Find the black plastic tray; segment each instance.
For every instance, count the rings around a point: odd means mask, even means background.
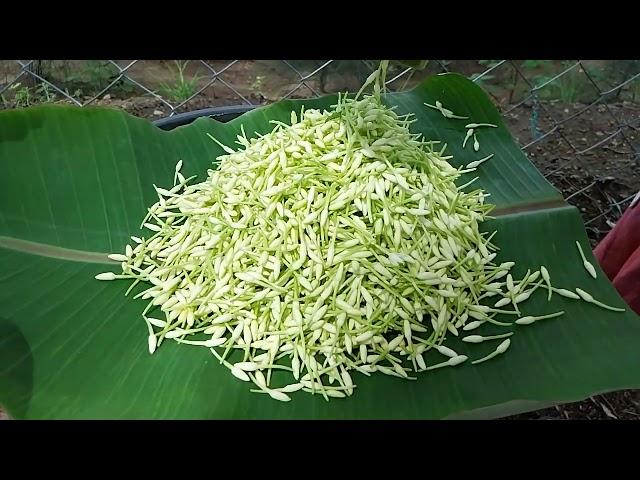
[[[222,122],[227,122],[236,118],[242,114],[254,109],[257,106],[247,105],[238,105],[234,106],[213,107],[174,115],[157,120],[152,123],[163,130],[171,130],[177,127],[189,124],[198,118],[203,117],[210,117]]]

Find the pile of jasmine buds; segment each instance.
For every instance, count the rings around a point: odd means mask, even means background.
[[[521,316],[520,307],[538,287],[565,297],[592,302],[609,309],[585,292],[554,288],[544,266],[516,281],[510,273],[514,262],[494,263],[497,249],[479,228],[492,209],[482,189],[463,191],[470,185],[455,185],[460,176],[492,157],[486,157],[459,169],[452,167],[442,145],[411,133],[412,115],[400,116],[381,102],[382,67],[367,80],[375,84],[373,95],[342,97],[328,112],[312,109],[291,114],[291,124],[276,122],[273,131],[253,139],[239,134],[237,150],[224,145],[218,168],[209,170],[207,180],[194,184],[181,173],[182,161],[177,164],[172,188],[155,187],[159,198],[141,224],[151,236],[133,238],[123,253],[109,256],[121,264],[122,274],[101,273],[97,280],[133,279],[127,294],[142,281],[147,287],[136,296],[149,301],[143,313],[149,334],[148,350],[152,354],[166,340],[207,348],[238,379],[256,384],[254,391],[284,402],[297,389],[321,395],[326,399],[350,396],[356,387],[352,375],[380,373],[415,380],[414,373],[463,364],[469,359],[450,348],[452,336],[472,344],[487,341],[501,341],[491,354],[472,361],[477,364],[507,352],[513,332],[483,336],[465,334],[483,325],[498,328],[529,324],[563,314],[559,312],[537,316]],[[514,322],[497,321],[497,314],[510,315]]]

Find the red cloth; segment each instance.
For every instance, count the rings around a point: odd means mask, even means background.
[[[640,191],[635,199],[616,225],[598,245],[594,251],[595,256],[604,271],[622,297],[636,313],[640,314]]]

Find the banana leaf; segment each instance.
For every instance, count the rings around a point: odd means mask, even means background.
[[[330,107],[336,99],[335,95],[312,100],[284,101],[251,111],[226,124],[205,118],[171,131],[162,131],[149,122],[114,109],[43,106],[0,113],[0,403],[14,419],[206,419],[239,418],[295,419],[394,419],[493,418],[577,400],[608,391],[640,387],[640,319],[632,312],[617,313],[555,295],[549,304],[541,288],[523,308],[523,315],[566,311],[562,317],[516,327],[509,352],[490,361],[421,373],[415,382],[381,375],[354,375],[357,390],[351,398],[326,401],[319,395],[294,394],[291,403],[281,403],[250,392],[248,384],[238,381],[204,349],[165,342],[153,356],[147,352],[147,329],[140,315],[147,302],[123,297],[129,282],[101,282],[93,279],[96,274],[119,266],[106,258],[107,253],[122,251],[131,235],[136,235],[147,207],[157,200],[153,186],[171,185],[176,160],[183,159],[185,175],[198,175],[201,181],[222,151],[206,134],[231,145],[243,124],[248,136],[271,131],[270,120],[288,121],[291,109]],[[433,75],[411,91],[386,95],[384,100],[401,114],[415,113],[414,131],[447,143],[456,167],[495,152],[496,156],[479,167],[477,185],[487,190],[497,210],[485,229],[498,231],[493,240],[501,249],[496,261],[516,260],[515,274],[522,276],[527,269],[546,265],[556,287],[582,288],[609,305],[626,306],[600,268],[596,281],[585,272],[574,242],[590,250],[579,212],[567,203],[524,156],[483,89],[457,74]],[[444,118],[441,113],[423,104],[438,101],[458,115],[499,126],[479,131],[480,151],[461,147],[467,121]],[[476,345],[470,354],[462,342],[457,351],[477,357],[493,350],[495,345]]]

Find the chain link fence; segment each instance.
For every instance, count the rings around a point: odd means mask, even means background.
[[[422,72],[394,65],[390,70],[387,85],[392,92],[411,88],[430,74],[453,71],[467,76],[484,88],[496,104],[523,150],[552,184],[561,191],[567,200],[580,209],[591,240],[595,245],[613,225],[640,189],[639,132],[640,124],[640,60],[589,61],[579,60],[432,60]],[[10,60],[0,62],[0,109],[21,108],[40,103],[70,103],[78,106],[105,105],[122,108],[135,115],[155,119],[207,107],[237,105],[260,105],[286,98],[303,98],[356,89],[377,66],[378,60],[230,60],[153,61],[143,60]]]

